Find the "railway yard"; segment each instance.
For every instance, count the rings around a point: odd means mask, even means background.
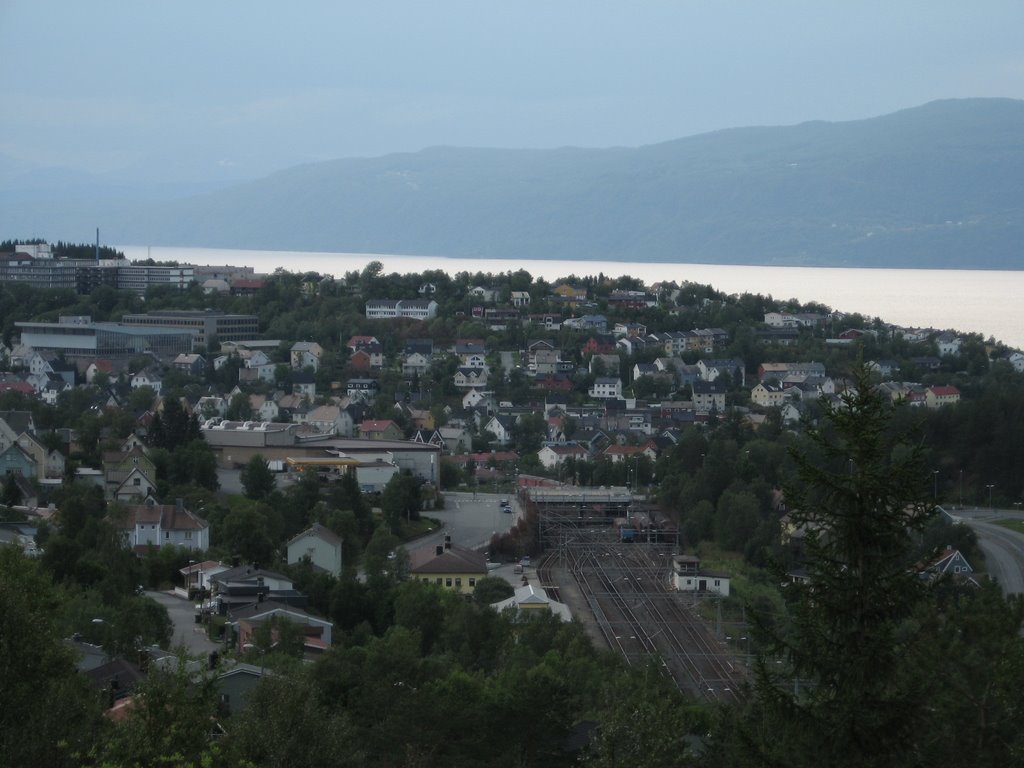
[[[596,632],[610,648],[621,653],[630,665],[655,663],[663,674],[671,678],[679,689],[710,701],[737,702],[742,696],[747,670],[741,659],[736,656],[696,612],[696,593],[686,594],[674,590],[671,581],[673,543],[621,543],[611,532],[591,529],[584,537],[562,540],[539,564],[537,577],[551,598],[568,603],[577,617],[583,611],[588,613]]]

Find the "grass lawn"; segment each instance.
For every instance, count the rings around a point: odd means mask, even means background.
[[[995,523],[1008,529],[1016,532],[1024,534],[1024,520],[1016,519],[1000,519],[1002,520],[995,521]]]
[[[438,519],[422,517],[418,520],[409,522],[402,521],[399,536],[403,542],[419,538],[441,528],[441,523]]]

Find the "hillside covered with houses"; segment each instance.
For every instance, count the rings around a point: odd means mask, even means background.
[[[644,285],[629,277],[573,276],[549,284],[526,273],[388,275],[372,263],[341,278],[286,272],[258,276],[234,267],[190,267],[190,281],[126,290],[87,279],[55,287],[23,278],[0,281],[0,530],[65,594],[55,630],[126,658],[170,638],[166,614],[137,593],[144,588],[174,589],[198,605],[202,629],[238,667],[216,667],[216,696],[239,696],[235,684],[257,686],[267,656],[281,674],[303,676],[324,700],[345,701],[345,725],[399,764],[402,727],[417,717],[388,714],[400,686],[451,686],[435,693],[454,712],[463,698],[508,701],[523,679],[533,679],[531,707],[554,685],[565,695],[544,705],[529,764],[572,764],[579,754],[568,733],[592,715],[611,728],[625,703],[646,698],[638,679],[595,653],[564,605],[523,584],[522,595],[494,582],[489,559],[521,565],[544,547],[536,510],[545,507],[578,516],[597,498],[618,543],[646,540],[673,545],[673,587],[723,598],[726,614],[777,605],[766,594],[767,569],[778,565],[795,585],[815,530],[786,502],[801,455],[816,454],[815,431],[869,390],[895,428],[919,434],[924,470],[913,481],[946,507],[1013,505],[1024,501],[1024,355],[995,341],[946,329],[902,328],[871,318],[761,295],[730,296],[698,283]],[[414,545],[452,492],[511,495],[526,510],[481,553],[446,538],[424,548]],[[937,523],[915,542],[920,574],[971,577],[985,565],[967,528]],[[707,733],[708,713],[657,715],[660,731]],[[511,600],[522,610],[540,610],[555,623],[524,629],[512,615],[480,612]],[[260,708],[239,755],[266,748],[267,709]],[[488,750],[457,737],[469,765]],[[615,749],[588,730],[583,740],[606,756]],[[58,253],[19,257],[17,262],[64,259]],[[329,747],[358,765],[347,742]],[[493,742],[504,738],[497,720],[486,728]],[[434,744],[433,729],[423,727],[422,744]],[[832,469],[853,478],[853,462]],[[296,674],[296,659],[317,663]],[[375,677],[356,680],[363,664]],[[127,684],[110,701],[130,697]]]
[[[223,447],[244,432],[265,457],[283,460],[289,446],[315,437],[413,441],[437,446],[445,459],[445,485],[471,480],[464,472],[495,465],[579,482],[625,480],[629,460],[643,457],[648,481],[658,460],[689,428],[706,432],[727,420],[753,433],[795,427],[825,398],[837,399],[846,385],[846,373],[855,360],[865,361],[889,399],[936,411],[971,397],[990,370],[1024,371],[1024,353],[947,330],[894,327],[877,318],[850,316],[762,296],[722,296],[706,285],[641,285],[630,278],[571,277],[551,285],[525,274],[389,275],[373,264],[342,279],[285,273],[245,278],[239,291],[220,276],[186,286],[152,288],[146,298],[102,288],[86,295],[31,288],[17,280],[5,284],[0,386],[9,410],[34,409],[40,429],[8,433],[1,460],[27,478],[50,482],[102,471],[101,455],[131,434],[142,440],[170,397],[197,420],[221,467],[240,467],[252,454]],[[61,415],[67,409],[79,415],[118,412],[117,434],[89,434]],[[39,444],[45,432],[50,450]]]

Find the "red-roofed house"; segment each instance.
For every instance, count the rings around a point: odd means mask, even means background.
[[[936,409],[946,405],[952,405],[960,402],[960,391],[954,386],[934,386],[928,388],[925,393],[925,406],[931,409]]]
[[[404,434],[400,427],[394,422],[390,420],[365,420],[359,426],[359,437],[363,439],[378,440],[403,440]]]
[[[230,291],[232,295],[253,295],[259,292],[265,285],[265,280],[257,278],[235,278],[230,281]]]
[[[0,392],[13,391],[28,395],[35,395],[35,389],[26,381],[15,379],[0,379]]]
[[[109,376],[113,376],[114,372],[114,365],[112,361],[108,359],[96,359],[90,363],[85,372],[85,377],[86,383],[91,384],[98,373],[103,373]]]
[[[378,339],[374,336],[362,335],[353,335],[346,343],[346,348],[351,352],[369,345],[379,345],[380,343]]]
[[[613,444],[606,447],[601,456],[607,458],[614,463],[628,461],[645,454],[644,448],[640,446],[623,445]]]

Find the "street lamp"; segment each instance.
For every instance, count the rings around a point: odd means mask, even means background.
[[[959,506],[962,511],[963,508],[963,471],[962,467],[959,471]]]
[[[992,499],[994,484],[985,485],[989,492],[989,506],[990,512],[993,511],[993,503]]]
[[[937,478],[939,473],[938,470],[932,470],[933,480],[933,501],[937,502]]]

